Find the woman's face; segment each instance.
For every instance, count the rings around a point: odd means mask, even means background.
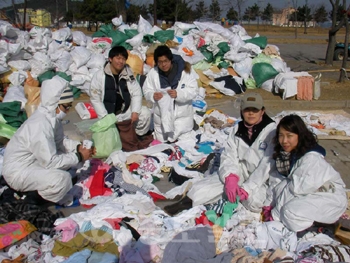
[[[261,118],[264,113],[264,110],[260,110],[255,108],[247,108],[242,111],[243,118],[246,124],[247,123],[249,125],[255,125]]]
[[[297,146],[298,144],[298,135],[289,131],[285,130],[284,128],[280,127],[278,137],[279,142],[284,151],[289,152],[293,151]]]

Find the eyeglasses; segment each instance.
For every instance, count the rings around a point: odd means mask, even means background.
[[[172,61],[168,59],[166,60],[161,60],[163,61],[159,60],[158,59],[157,64],[161,65],[166,64],[168,64]]]
[[[72,104],[68,105],[60,104],[65,110],[69,110],[72,106]]]

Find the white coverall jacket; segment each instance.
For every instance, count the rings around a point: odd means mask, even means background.
[[[5,152],[2,173],[9,186],[18,191],[38,191],[39,195],[45,199],[54,202],[59,202],[72,187],[71,175],[66,170],[78,164],[79,160],[75,152],[76,148],[79,143],[75,141],[64,139],[63,127],[60,120],[56,118],[56,110],[60,96],[69,83],[62,78],[56,75],[53,79],[44,81],[41,88],[41,103],[38,108],[22,125],[7,144]]]
[[[259,212],[263,206],[266,196],[267,182],[271,173],[276,173],[274,162],[272,157],[274,146],[273,139],[275,135],[276,124],[272,122],[262,129],[262,130],[251,146],[250,146],[241,138],[235,135],[238,129],[238,125],[236,125],[230,134],[226,145],[221,157],[220,167],[218,173],[221,180],[224,184],[226,178],[230,173],[237,174],[240,179],[238,183],[249,195],[248,200],[241,202],[248,209],[254,212]]]
[[[167,109],[159,106],[162,100],[167,98],[163,95],[162,99],[157,102],[154,100],[153,96],[155,92],[165,92],[161,87],[159,78],[158,67],[155,67],[150,70],[143,85],[143,90],[146,100],[153,103],[154,123],[154,138],[162,142],[173,141],[183,138],[193,130],[193,110],[192,101],[196,96],[198,92],[198,86],[197,81],[192,71],[183,70],[176,90],[177,92],[177,96],[174,101],[173,113]],[[168,133],[164,132],[162,125],[162,119],[172,119],[174,130]]]
[[[127,81],[127,87],[130,94],[131,100],[129,108],[124,113],[116,114],[117,122],[120,122],[131,119],[132,112],[139,113],[139,119],[137,122],[135,129],[136,134],[141,136],[145,134],[149,131],[151,119],[151,114],[148,108],[142,105],[142,91],[140,86],[136,79],[131,80],[130,77],[134,74],[127,64],[120,74],[120,78],[125,78]],[[97,114],[99,119],[103,118],[108,113],[103,102],[105,94],[105,73],[113,77],[110,67],[110,63],[107,63],[104,69],[97,71],[94,75],[91,82],[90,91],[90,100]]]
[[[274,196],[272,206],[274,206],[272,213],[274,220],[279,220],[289,229],[293,231],[300,231],[312,226],[314,221],[329,224],[333,223],[338,220],[341,215],[345,212],[347,205],[347,199],[345,189],[345,185],[338,172],[324,159],[323,155],[315,151],[309,151],[294,164],[288,177],[279,176],[280,182],[273,189]]]

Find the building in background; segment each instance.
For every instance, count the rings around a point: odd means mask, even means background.
[[[44,27],[48,27],[52,24],[51,19],[51,15],[47,10],[43,9],[39,9],[35,10],[30,8],[27,8],[26,11],[26,24],[29,23],[36,26]],[[23,24],[24,9],[18,9],[19,16],[22,24]]]

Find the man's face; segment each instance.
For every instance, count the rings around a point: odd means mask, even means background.
[[[165,56],[161,56],[159,57],[158,58],[157,64],[159,68],[159,69],[163,71],[164,72],[168,72],[171,68],[172,65],[171,60],[170,60]]]
[[[111,64],[111,70],[113,74],[119,74],[125,66],[126,62],[126,61],[125,57],[121,55],[117,55],[112,58],[109,58],[110,66]]]

